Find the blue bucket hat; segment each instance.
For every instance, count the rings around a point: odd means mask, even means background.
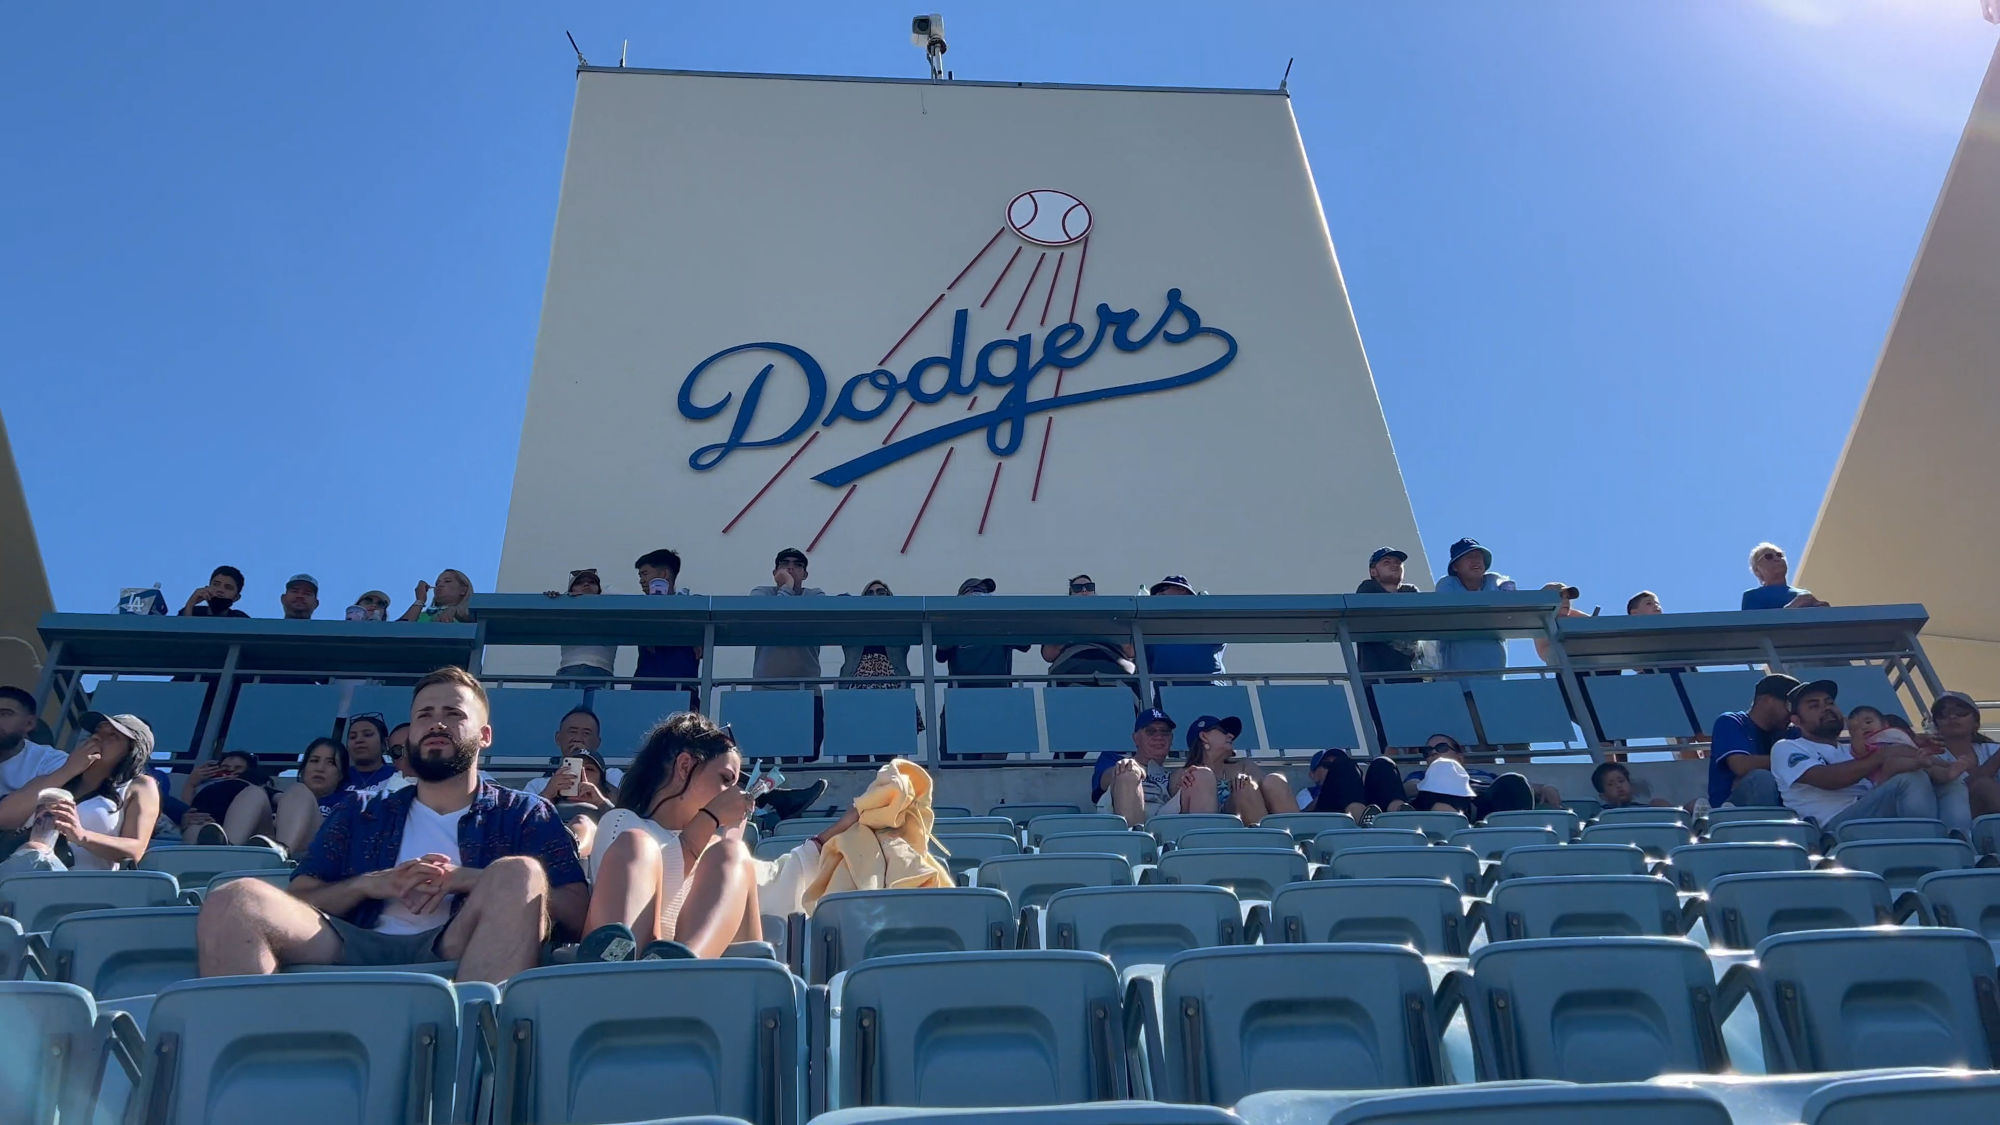
[[[1491,551],[1480,544],[1476,539],[1468,538],[1462,538],[1451,545],[1449,552],[1449,559],[1448,566],[1453,565],[1463,556],[1474,551],[1480,552],[1484,558],[1486,567],[1490,569],[1493,564],[1493,556]]]

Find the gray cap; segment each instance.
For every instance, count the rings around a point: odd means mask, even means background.
[[[291,585],[302,583],[309,584],[317,595],[319,588],[319,583],[312,575],[305,573],[298,573],[288,578],[284,586],[288,589]]]
[[[79,721],[79,728],[87,733],[94,733],[99,726],[108,722],[112,727],[132,740],[134,753],[140,755],[142,759],[149,759],[154,751],[155,737],[150,725],[136,715],[128,714],[109,715],[93,711],[83,715]]]

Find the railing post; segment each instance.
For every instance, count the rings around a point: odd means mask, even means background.
[[[1130,625],[1130,635],[1134,654],[1133,658],[1134,666],[1140,685],[1142,697],[1142,709],[1156,706],[1156,699],[1145,649],[1144,635],[1139,616],[1135,613]]]
[[[1559,618],[1552,610],[1547,620],[1547,626],[1551,648],[1557,659],[1557,674],[1566,686],[1570,702],[1571,717],[1583,734],[1585,746],[1594,763],[1603,761],[1605,751],[1600,732],[1596,729],[1580,678],[1575,672],[1566,651],[1566,645],[1559,631]]]
[[[940,716],[937,695],[932,625],[927,616],[922,625],[921,641],[923,673],[923,711],[925,722],[926,765],[934,769],[941,763],[940,742]]]
[[[1759,638],[1761,648],[1764,653],[1769,671],[1773,673],[1782,673],[1787,671],[1786,665],[1768,636],[1764,635]]]
[[[1367,685],[1358,666],[1358,654],[1348,626],[1343,620],[1337,623],[1337,640],[1346,673],[1346,680],[1353,702],[1352,709],[1358,734],[1370,758],[1387,752],[1378,740]]]
[[[58,640],[48,647],[35,690],[34,696],[37,708],[44,708],[49,698],[49,694],[55,683],[58,668],[63,653],[64,645],[63,640]]]
[[[194,747],[195,765],[208,761],[215,755],[215,745],[221,737],[221,718],[231,707],[233,690],[241,649],[240,643],[232,643],[228,648],[224,665],[217,680],[213,699],[203,719]]]
[[[1946,688],[1932,666],[1926,653],[1920,644],[1914,632],[1905,632],[1904,641],[1910,651],[1911,656],[1931,693],[1931,701],[1919,700],[1927,706],[1945,692]]]
[[[486,629],[484,623],[475,621],[475,635],[472,647],[468,657],[468,666],[466,670],[470,675],[476,678],[480,675],[483,667],[483,649],[485,641]]]
[[[702,657],[700,664],[699,709],[701,714],[712,717],[715,713],[713,697],[714,684],[715,646],[715,628],[712,621],[705,624]]]

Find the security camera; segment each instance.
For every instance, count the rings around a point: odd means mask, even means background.
[[[941,53],[944,49],[944,26],[941,14],[933,14],[913,16],[911,24],[911,40],[914,45],[928,49],[935,43]]]

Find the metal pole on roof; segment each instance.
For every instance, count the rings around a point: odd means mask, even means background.
[[[940,718],[937,697],[936,672],[934,658],[934,640],[932,624],[927,615],[922,623],[921,640],[923,671],[923,698],[922,705],[925,724],[925,764],[935,770],[940,762],[939,728]],[[1007,653],[1011,659],[1011,650]]]

